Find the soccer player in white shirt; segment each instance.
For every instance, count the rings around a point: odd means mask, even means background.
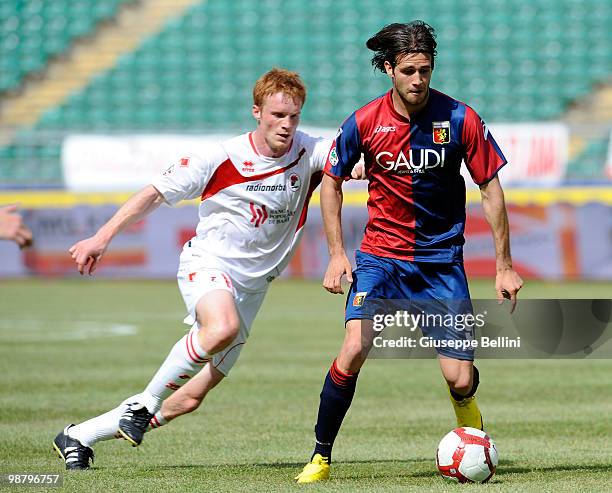
[[[186,322],[192,325],[190,331],[177,342],[144,391],[128,399],[115,409],[81,424],[68,426],[54,439],[54,448],[65,461],[67,469],[87,469],[93,456],[92,444],[119,434],[134,446],[140,445],[148,426],[156,427],[164,422],[162,402],[202,370],[195,380],[169,401],[167,418],[195,410],[209,390],[224,378],[236,361],[270,283],[287,264],[301,235],[311,194],[319,183],[331,144],[322,138],[314,138],[297,130],[306,90],[297,73],[275,68],[262,76],[254,86],[252,113],[257,122],[257,129],[217,145],[204,157],[185,157],[153,180],[152,184],[132,196],[94,236],[76,243],[69,250],[81,274],[93,274],[113,237],[130,224],[140,219],[165,202],[171,205],[185,199],[201,198],[196,236],[186,243],[180,258],[178,284],[188,311]]]

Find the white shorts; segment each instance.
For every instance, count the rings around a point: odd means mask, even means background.
[[[229,275],[221,270],[214,268],[207,268],[188,261],[181,255],[181,263],[177,276],[179,287],[189,314],[183,321],[193,326],[195,322],[195,308],[198,301],[209,292],[216,290],[222,290],[227,291],[233,295],[240,319],[239,333],[226,349],[214,355],[211,363],[222,373],[227,376],[238,359],[243,346],[248,339],[253,322],[264,300],[267,291],[253,292],[247,292],[235,287]]]

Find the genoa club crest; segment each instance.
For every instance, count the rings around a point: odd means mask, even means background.
[[[436,122],[432,122],[433,126],[433,144],[446,144],[450,143],[450,122],[448,121]]]
[[[357,293],[356,293],[354,298],[353,301],[353,306],[355,307],[359,307],[363,306],[365,299],[367,295],[367,292],[359,292]]]

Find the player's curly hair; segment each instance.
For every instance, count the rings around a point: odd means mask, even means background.
[[[373,66],[383,72],[385,72],[384,62],[388,61],[394,68],[399,58],[403,56],[412,53],[424,53],[430,55],[432,68],[433,70],[437,44],[435,40],[436,35],[433,27],[423,21],[417,20],[406,24],[396,23],[390,24],[381,29],[378,33],[371,37],[366,43],[367,48],[375,52],[371,62]]]
[[[253,89],[253,101],[255,105],[262,106],[264,98],[280,92],[288,96],[296,101],[300,101],[302,105],[306,102],[306,88],[298,73],[275,67],[262,75],[257,81]]]

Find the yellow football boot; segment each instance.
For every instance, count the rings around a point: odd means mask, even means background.
[[[483,420],[475,396],[463,399],[460,401],[455,400],[451,394],[449,388],[449,395],[456,417],[458,427],[470,427],[483,430]]]
[[[310,483],[329,479],[330,473],[330,466],[327,458],[324,457],[319,454],[315,454],[311,461],[305,465],[303,471],[294,478],[299,483]]]

